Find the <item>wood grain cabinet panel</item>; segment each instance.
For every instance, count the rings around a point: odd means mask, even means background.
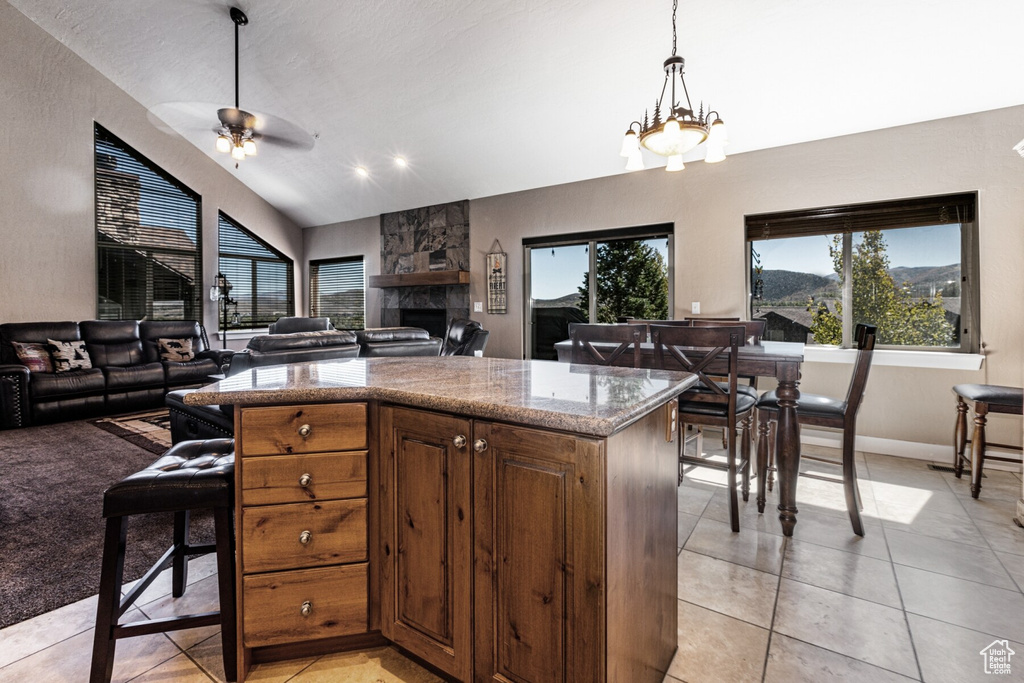
[[[367,560],[367,499],[354,499],[271,506],[247,507],[242,509],[241,538],[245,551],[242,556],[244,573],[282,570],[303,567],[312,567],[349,562],[361,562]]]
[[[367,496],[367,451],[354,452],[262,457],[250,459],[245,463],[242,476],[242,505],[248,506],[363,497]]]
[[[241,451],[243,456],[272,455],[357,450],[367,449],[366,403],[351,403],[346,404],[324,404],[301,406],[252,407],[241,410],[241,428],[245,436]]]

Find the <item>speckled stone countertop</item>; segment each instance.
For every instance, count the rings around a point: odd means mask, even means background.
[[[610,435],[681,393],[697,380],[690,373],[572,364],[549,361],[464,357],[376,357],[372,358],[300,363],[256,368],[197,390],[184,398],[191,405],[221,404],[256,405],[363,400],[376,400],[469,416],[597,436]]]

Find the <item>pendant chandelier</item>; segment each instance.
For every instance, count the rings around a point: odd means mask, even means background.
[[[724,146],[727,142],[726,126],[717,111],[709,111],[705,114],[702,102],[698,113],[693,111],[684,78],[685,60],[676,54],[677,48],[676,14],[679,0],[673,0],[672,29],[672,54],[664,63],[665,76],[662,91],[656,102],[652,118],[646,110],[643,121],[631,122],[623,140],[620,155],[627,158],[626,171],[643,170],[644,166],[640,146],[668,159],[665,170],[671,172],[684,170],[683,154],[706,142],[706,163],[715,163],[725,159]],[[677,79],[686,104],[676,99]]]

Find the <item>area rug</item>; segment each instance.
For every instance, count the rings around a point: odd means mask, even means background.
[[[101,418],[89,421],[92,425],[118,436],[155,454],[163,454],[171,445],[170,420],[167,408],[145,412]]]
[[[98,587],[104,525],[102,514],[102,492],[110,485],[155,461],[154,453],[83,421],[0,431],[0,628],[96,594]],[[129,521],[125,582],[139,578],[170,544],[173,530],[173,514],[135,516]],[[192,537],[195,543],[213,542],[212,513],[193,514]]]

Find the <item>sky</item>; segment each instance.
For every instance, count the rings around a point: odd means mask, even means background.
[[[584,274],[589,270],[589,255],[586,244],[548,248],[540,247],[531,249],[531,294],[534,299],[555,299],[575,292],[583,284]],[[667,238],[647,240],[644,242],[660,252],[667,263],[668,257]]]
[[[941,266],[960,263],[961,257],[960,224],[898,229],[885,232],[885,238],[891,267]],[[833,265],[828,249],[831,236],[810,236],[806,237],[759,241],[755,241],[752,246],[760,254],[762,267],[766,270],[783,270],[828,275],[834,273]],[[860,242],[859,233],[854,233],[853,240],[854,248]]]

